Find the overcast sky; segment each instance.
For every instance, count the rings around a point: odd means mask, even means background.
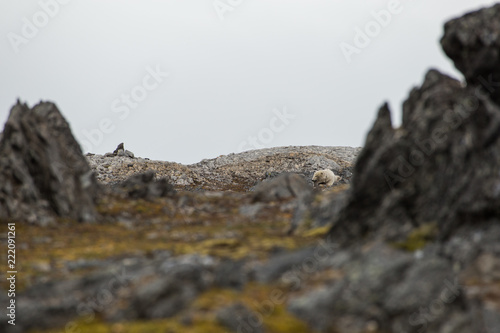
[[[2,0],[0,15],[0,122],[4,123],[12,106],[18,97],[32,106],[42,100],[55,102],[70,124],[73,132],[85,152],[103,153],[113,151],[120,141],[138,156],[161,160],[191,163],[224,154],[262,147],[301,145],[362,146],[379,106],[386,100],[391,103],[394,123],[400,123],[401,104],[412,87],[421,83],[425,72],[432,66],[461,79],[439,46],[444,21],[496,2],[476,0],[351,1],[315,0],[140,0],[48,0],[34,1]]]

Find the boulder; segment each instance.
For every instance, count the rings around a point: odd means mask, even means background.
[[[439,230],[438,237],[445,240],[453,229],[463,224],[470,223],[476,224],[500,213],[500,107],[482,94],[477,94],[475,89],[463,86],[460,82],[435,70],[430,70],[420,88],[412,90],[403,107],[403,120],[401,128],[393,129],[388,104],[383,105],[372,128],[367,136],[365,145],[357,160],[347,203],[338,214],[330,233],[337,241],[351,243],[362,236],[368,236],[376,231],[377,237],[392,241],[399,241],[407,238],[412,230],[425,224],[436,223]]]
[[[104,155],[106,157],[122,156],[124,157],[135,158],[135,157],[134,153],[128,150],[125,150],[124,145],[124,143],[120,143],[117,147],[113,152],[114,153],[109,153],[109,152]]]
[[[276,177],[258,184],[254,190],[253,201],[258,202],[269,202],[279,200],[284,200],[293,198],[298,199],[309,196],[312,190],[303,176],[291,173],[283,173]]]
[[[113,152],[113,155],[118,155],[119,153],[124,151],[124,143],[120,143],[117,147]]]
[[[148,171],[130,176],[128,179],[115,185],[114,188],[119,192],[123,193],[128,197],[138,199],[140,198],[145,199],[149,199],[174,195],[176,192],[173,186],[164,178],[157,180],[155,178],[155,172],[149,169]]]
[[[95,178],[79,145],[73,136],[69,125],[57,108],[55,104],[43,101],[32,108],[18,102],[11,110],[5,126],[0,144],[0,218],[41,223],[52,221],[57,216],[82,221],[92,221],[96,218],[95,203],[98,192],[98,185]]]
[[[288,234],[292,234],[297,228],[304,221],[305,217],[309,210],[309,205],[312,198],[312,188],[308,184],[305,178],[301,175],[293,173],[283,173],[276,177],[258,184],[255,188],[253,196],[253,202],[268,202],[285,200],[289,200],[293,199],[294,212],[290,227],[287,232]]]
[[[230,330],[228,332],[243,332],[262,333],[264,332],[263,323],[259,319],[260,314],[258,314],[250,309],[241,302],[238,302],[222,308],[217,312],[216,317],[217,321],[223,326]]]
[[[410,333],[425,332],[439,333],[444,332],[477,332],[484,331],[484,323],[481,319],[475,320],[464,301],[464,291],[454,275],[449,262],[441,258],[430,257],[421,260],[413,259],[411,255],[390,248],[384,245],[375,245],[360,253],[358,259],[351,262],[346,269],[344,277],[329,285],[321,287],[316,290],[291,299],[287,308],[298,317],[308,322],[309,326],[319,332],[351,332],[355,333],[374,332],[406,332]]]
[[[403,105],[402,124],[398,129],[393,127],[388,103],[381,107],[356,162],[350,189],[338,213],[330,217],[332,224],[327,240],[354,252],[356,259],[346,266],[342,278],[313,292],[304,294],[289,301],[289,309],[318,331],[361,332],[372,331],[395,332],[495,332],[499,329],[497,298],[492,303],[486,295],[498,294],[498,276],[494,277],[498,264],[495,259],[500,253],[497,239],[500,226],[500,112],[499,96],[493,83],[499,81],[499,63],[500,6],[496,5],[447,23],[442,43],[445,50],[465,76],[467,85],[436,70],[429,70],[421,86],[413,89]],[[313,215],[316,219],[325,220],[325,214]],[[490,289],[494,280],[497,287]]]
[[[455,67],[463,73],[468,84],[473,86],[480,87],[484,93],[491,95],[491,99],[500,105],[500,3],[495,6],[472,12],[462,17],[451,20],[445,24],[444,35],[441,40],[441,44],[445,53],[454,61]]]

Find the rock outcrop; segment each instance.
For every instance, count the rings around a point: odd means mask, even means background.
[[[429,70],[420,89],[413,89],[403,107],[403,120],[401,128],[396,129],[392,127],[389,108],[386,104],[380,109],[374,125],[367,137],[365,146],[355,165],[349,204],[340,212],[338,220],[332,230],[332,235],[349,241],[376,231],[378,236],[391,241],[404,240],[413,229],[427,223],[438,223],[440,239],[449,237],[452,230],[464,223],[479,223],[500,214],[500,107],[483,95],[477,94],[474,89],[465,88],[457,81],[435,70]]]
[[[143,173],[136,174],[121,182],[113,187],[120,193],[124,193],[128,197],[138,199],[138,198],[147,199],[151,199],[159,197],[164,197],[174,195],[176,191],[172,185],[164,178],[161,178],[155,181],[155,172],[150,170]]]
[[[444,36],[441,40],[441,44],[445,52],[454,62],[457,69],[461,71],[464,75],[468,85],[482,88],[485,94],[491,95],[491,99],[500,105],[500,22],[498,18],[500,17],[500,3],[492,7],[470,13],[464,16],[450,21],[446,23]]]
[[[465,76],[467,85],[433,69],[428,72],[422,85],[412,90],[403,107],[401,128],[392,127],[389,105],[383,104],[356,162],[350,190],[337,215],[330,214],[332,226],[328,235],[329,242],[350,249],[353,260],[342,268],[344,276],[336,282],[291,300],[288,308],[319,332],[366,332],[370,331],[397,332],[496,332],[500,330],[499,288],[491,289],[491,284],[499,285],[500,277],[491,278],[491,270],[499,271],[497,258],[500,252],[496,238],[500,231],[500,111],[498,87],[483,84],[483,79],[498,80],[499,67],[500,5],[463,16],[447,23],[442,43],[445,50]],[[320,214],[311,214],[324,220],[326,212],[324,208]],[[484,297],[488,294],[497,295],[492,298]],[[485,282],[485,276],[490,276],[489,282]]]
[[[43,223],[50,221],[56,216],[82,221],[92,221],[97,217],[94,205],[98,192],[98,186],[94,176],[84,156],[79,145],[72,135],[69,125],[53,103],[43,102],[30,109],[27,105],[19,102],[11,110],[10,114],[5,126],[0,144],[0,218]]]
[[[117,156],[118,157],[122,157],[135,158],[135,157],[134,153],[124,148],[124,143],[120,143],[115,150],[111,153],[107,153],[106,152],[105,157],[113,157]]]

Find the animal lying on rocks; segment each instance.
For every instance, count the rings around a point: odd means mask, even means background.
[[[315,172],[313,176],[312,180],[315,186],[323,185],[330,186],[331,186],[338,181],[342,177],[334,175],[334,172],[328,169],[324,169],[326,170],[320,170]]]

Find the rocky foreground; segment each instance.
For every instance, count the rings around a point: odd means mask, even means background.
[[[500,4],[448,22],[440,44],[464,75],[464,83],[433,69],[428,72],[421,86],[413,89],[404,104],[402,127],[392,127],[389,105],[383,105],[362,149],[343,147],[281,147],[229,155],[191,165],[147,160],[130,153],[83,156],[66,122],[54,103],[41,103],[32,108],[20,103],[14,106],[0,138],[0,221],[16,225],[15,326],[0,320],[0,332],[364,332],[496,333],[500,331]],[[314,189],[310,181],[313,171],[328,168],[343,178],[331,188]],[[7,292],[13,285],[2,275],[0,304],[12,304]],[[3,233],[0,244],[7,250],[7,234]]]

